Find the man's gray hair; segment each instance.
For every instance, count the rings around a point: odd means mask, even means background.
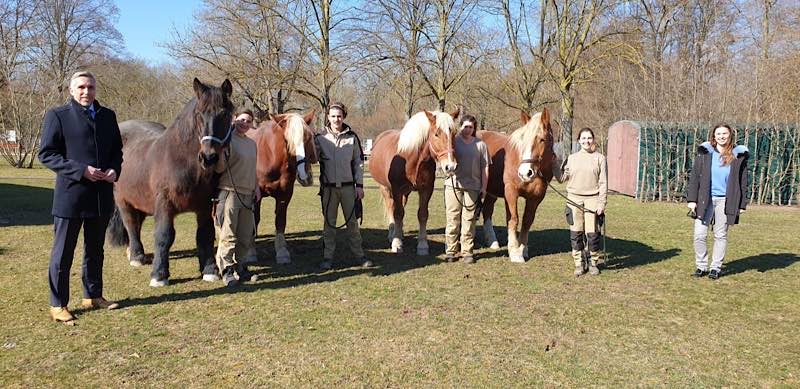
[[[90,79],[95,83],[96,83],[96,79],[94,75],[91,72],[87,71],[78,71],[73,74],[70,78],[70,86],[72,82],[73,81],[78,78],[85,77]]]

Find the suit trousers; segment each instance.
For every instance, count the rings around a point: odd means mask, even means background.
[[[92,218],[68,218],[54,217],[54,241],[52,249],[48,273],[50,289],[50,305],[56,307],[67,307],[69,300],[69,282],[70,272],[81,226],[83,226],[84,234],[84,252],[82,270],[83,298],[95,298],[103,296],[103,286],[102,273],[103,269],[105,232],[109,221],[109,215]]]

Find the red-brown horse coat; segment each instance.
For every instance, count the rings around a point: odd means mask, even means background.
[[[398,253],[403,251],[403,228],[404,208],[411,191],[417,191],[419,195],[419,206],[417,214],[419,225],[417,255],[427,255],[429,251],[427,235],[428,204],[433,192],[437,162],[441,165],[446,174],[453,174],[457,166],[453,148],[456,131],[455,119],[459,116],[459,111],[450,114],[437,111],[432,112],[424,111],[414,115],[406,124],[403,130],[386,130],[375,139],[369,163],[369,170],[374,180],[378,183],[384,202],[385,211],[389,221],[388,236],[392,251]],[[401,135],[409,138],[401,139]]]
[[[486,144],[492,162],[489,168],[488,194],[484,202],[483,212],[484,220],[484,232],[487,243],[493,248],[500,248],[491,222],[495,201],[500,197],[505,199],[509,258],[515,262],[523,262],[528,254],[528,233],[534,221],[536,210],[545,196],[548,185],[553,176],[553,164],[555,156],[553,152],[553,134],[548,110],[544,109],[540,114],[530,117],[523,111],[521,117],[524,126],[514,131],[518,138],[526,137],[532,141],[523,146],[530,155],[525,159],[509,135],[491,131],[479,131],[478,135]],[[521,225],[519,221],[517,203],[519,197],[526,199]],[[530,162],[521,163],[528,158]]]
[[[297,114],[285,114],[273,116],[272,119],[261,123],[257,129],[249,131],[246,135],[256,142],[258,152],[257,167],[257,174],[258,184],[263,197],[272,197],[276,199],[275,218],[275,224],[276,234],[275,239],[276,263],[290,263],[290,256],[285,239],[285,234],[288,206],[293,195],[294,183],[296,179],[304,186],[309,186],[313,183],[311,165],[318,162],[313,139],[313,132],[308,126],[314,120],[315,112],[311,111],[303,117]],[[306,163],[300,165],[305,169],[307,178],[304,182],[298,178],[298,163],[294,149],[289,143],[286,136],[287,127],[293,119],[297,124],[299,119],[303,124],[303,141]],[[260,220],[260,212],[256,211],[256,226]],[[260,211],[260,202],[256,209]]]

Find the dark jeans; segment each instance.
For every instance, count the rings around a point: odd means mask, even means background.
[[[54,241],[49,265],[50,305],[58,307],[67,307],[69,300],[69,279],[74,253],[80,230],[82,225],[84,232],[84,253],[82,271],[83,294],[84,298],[96,298],[102,296],[103,289],[102,272],[104,256],[103,246],[105,233],[109,220],[109,215],[93,218],[66,218],[54,217]]]

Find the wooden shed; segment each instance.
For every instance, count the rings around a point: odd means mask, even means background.
[[[641,128],[639,124],[635,122],[626,120],[614,123],[608,130],[607,147],[608,182],[608,189],[625,195],[637,197],[637,184],[639,181],[639,160],[640,132]]]

